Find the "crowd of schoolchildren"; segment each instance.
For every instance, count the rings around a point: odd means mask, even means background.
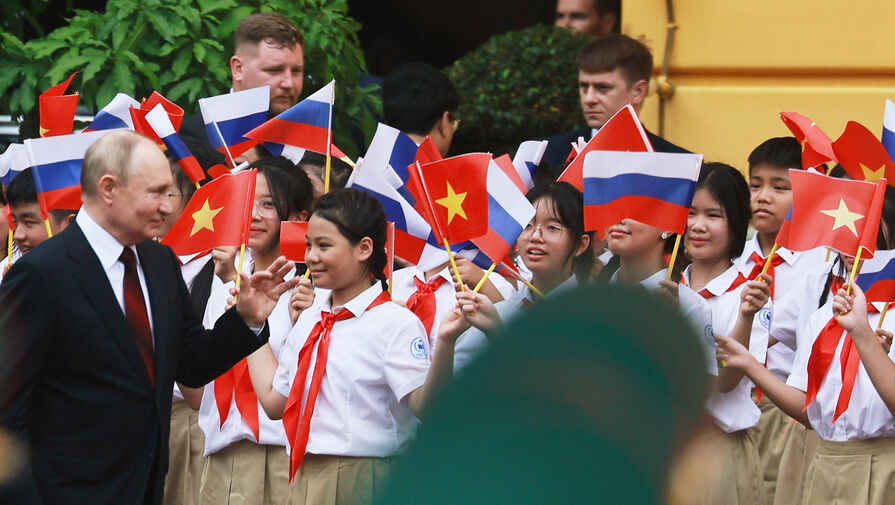
[[[588,283],[639,285],[676,302],[703,346],[711,387],[698,437],[716,449],[704,463],[709,476],[692,494],[699,503],[773,504],[891,502],[895,469],[895,366],[890,356],[892,317],[877,330],[882,304],[868,304],[857,286],[843,289],[854,258],[823,249],[799,253],[779,248],[768,266],[764,265],[793,201],[788,169],[801,166],[801,146],[794,137],[779,137],[762,142],[749,156],[747,177],[728,164],[703,163],[677,262],[668,266],[673,234],[626,218],[608,229],[604,244],[584,229],[582,194],[569,183],[541,181],[526,194],[537,212],[515,243],[514,258],[530,285],[493,273],[478,294],[471,291],[485,273],[473,263],[457,258],[466,290],[461,293],[449,262],[427,271],[412,265],[394,271],[390,297],[384,274],[387,219],[377,199],[356,189],[337,189],[316,198],[306,171],[283,158],[262,159],[251,164],[258,170],[245,273],[267,268],[280,254],[280,222],[308,220],[306,264],[297,264],[292,276],[302,276],[296,289],[283,294],[269,320],[270,342],[200,390],[176,388],[165,503],[299,503],[322,504],[367,502],[384,483],[392,461],[412,443],[419,417],[437,390],[485,351],[504,323],[541,300]],[[183,276],[195,305],[209,327],[228,307],[236,274],[235,250],[221,248],[204,255],[181,257]],[[833,321],[848,331],[861,359],[848,409],[832,423],[842,382],[840,366],[831,366],[813,401],[805,408],[809,360],[816,337]],[[40,227],[32,177],[17,177],[6,192],[18,225],[15,236],[20,254],[37,245],[26,233],[30,226]],[[887,190],[876,248],[894,248],[895,192]],[[183,209],[195,187],[172,162],[176,185],[169,196]],[[56,213],[50,223],[58,231],[72,215]],[[839,364],[840,342],[832,361]]]

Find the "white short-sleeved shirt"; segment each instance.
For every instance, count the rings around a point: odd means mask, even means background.
[[[335,322],[331,333],[327,364],[311,421],[307,452],[313,454],[364,457],[390,457],[403,451],[414,436],[418,422],[403,400],[405,396],[424,384],[429,367],[429,346],[423,325],[413,313],[397,304],[388,302],[366,310],[383,290],[377,282],[341,307],[331,308],[331,297],[327,297],[301,313],[280,355],[280,365],[273,379],[273,388],[288,399],[296,374],[299,352],[324,311],[336,312],[343,307],[359,316]],[[304,387],[305,398],[310,387],[317,350],[315,346]]]
[[[821,384],[815,399],[809,406],[806,413],[812,426],[821,438],[826,440],[839,441],[870,439],[884,437],[895,437],[895,419],[883,401],[873,384],[863,364],[859,365],[848,409],[832,424],[842,384],[840,357],[845,338],[841,337],[829,369]],[[797,334],[798,341],[795,360],[787,384],[802,391],[806,391],[808,382],[807,366],[816,337],[832,317],[832,295],[826,305],[816,311],[809,317],[806,325]],[[876,328],[881,314],[877,312],[868,315],[868,322],[872,328]],[[886,317],[882,328],[890,331],[895,331],[895,318]],[[889,358],[895,361],[895,347],[889,353]],[[882,310],[884,303],[873,303],[878,310]]]
[[[818,305],[832,267],[832,263],[817,263],[806,269],[784,297],[779,298],[773,309],[770,330],[770,335],[787,347],[795,351],[797,350],[797,332],[806,325],[809,317],[818,309]],[[827,301],[832,301],[833,295],[828,293]]]
[[[773,324],[765,315],[769,313],[772,319],[775,313],[774,305],[786,296],[808,269],[819,263],[824,263],[826,259],[826,248],[819,248],[808,251],[794,252],[784,248],[779,248],[775,254],[783,259],[783,263],[775,267],[774,292],[774,299],[769,301],[765,308],[769,311],[761,315],[757,314],[755,322],[764,326],[764,321],[768,321],[768,327]],[[795,351],[783,345],[776,345],[767,349],[766,360],[758,359],[765,362],[767,369],[784,382],[790,371]],[[750,274],[756,264],[751,258],[752,252],[757,252],[760,257],[765,258],[763,254],[756,234],[753,238],[746,242],[743,253],[735,262],[740,272],[746,275]],[[762,330],[754,327],[753,338],[761,336],[767,346],[767,327]],[[756,346],[761,341],[756,338]]]
[[[712,323],[712,311],[707,301],[700,295],[687,286],[681,283],[678,287],[678,303],[682,314],[698,337],[706,359],[707,372],[711,375],[717,376],[718,372],[715,351],[714,333]],[[660,282],[667,278],[667,267],[642,280],[639,284],[651,293],[661,288]],[[615,271],[610,279],[610,284],[617,284],[619,272]]]
[[[181,267],[181,274],[188,289],[191,283],[208,261],[212,261],[211,254],[205,254],[203,255],[196,254],[185,256],[179,256]],[[175,381],[172,400],[175,403],[185,401],[177,383]],[[213,274],[211,283],[212,285],[212,290],[223,284],[218,277]]]
[[[727,433],[731,433],[752,427],[757,425],[761,414],[760,410],[751,398],[752,383],[747,377],[743,377],[731,392],[724,393],[714,390],[710,394],[706,404],[706,409],[713,418],[714,423]],[[739,316],[740,299],[745,283],[728,291],[740,274],[735,264],[710,281],[705,287],[713,296],[706,298],[712,312],[712,324],[714,332],[727,336],[731,334]],[[683,272],[683,280],[689,284],[690,265]],[[750,336],[750,351],[754,356],[757,352],[752,348]],[[764,358],[764,349],[761,349],[758,359]]]
[[[488,349],[489,343],[487,335],[476,327],[471,327],[458,337],[455,345],[454,358],[454,372],[456,376],[466,367]],[[528,287],[523,285],[520,291],[520,295],[511,299],[507,299],[497,303],[495,307],[502,321],[506,324],[521,311],[524,301],[535,302],[534,297]],[[565,281],[544,295],[550,297],[577,288],[579,284],[576,277],[572,275]]]
[[[217,381],[213,381],[205,386],[199,410],[198,424],[205,437],[205,456],[212,454],[240,440],[248,440],[262,444],[286,446],[285,431],[281,420],[273,420],[268,417],[260,403],[256,399],[259,423],[259,437],[257,441],[251,429],[243,419],[236,405],[235,398],[231,398],[227,418],[222,427],[214,391]],[[289,302],[292,291],[286,291],[281,297],[267,320],[270,334],[268,342],[275,357],[279,356],[292,326],[291,317],[289,313]],[[229,289],[235,283],[219,283],[212,291],[204,317],[206,327],[211,328],[215,321],[226,311],[226,301],[230,296]],[[253,271],[253,263],[245,264],[244,271],[249,272]],[[287,281],[294,277],[295,273],[294,269],[283,278]]]
[[[434,291],[436,310],[429,339],[430,348],[434,350],[434,345],[437,339],[438,330],[443,319],[457,303],[453,281],[449,267],[446,267],[431,278],[441,277],[447,280]],[[414,277],[426,283],[424,271],[415,266],[394,271],[392,279],[392,299],[406,302],[417,290]]]

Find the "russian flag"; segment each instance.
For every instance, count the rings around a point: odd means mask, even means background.
[[[322,88],[287,110],[245,134],[248,138],[267,143],[283,144],[303,148],[323,154],[327,154],[327,148],[331,141],[331,123],[335,81],[333,80]]]
[[[364,163],[358,164],[346,185],[361,190],[375,197],[382,205],[387,219],[395,223],[395,254],[400,257],[417,265],[425,271],[442,264],[448,260],[446,251],[436,245],[433,232],[429,224],[380,174],[366,168],[366,159]]]
[[[883,124],[883,130],[881,140],[891,159],[895,159],[895,103],[893,103],[891,99],[887,99],[885,105]]]
[[[55,209],[79,209],[81,205],[80,179],[82,162],[87,149],[97,140],[113,130],[102,130],[92,132],[31,139],[25,139],[24,144],[30,160],[41,212],[47,217],[46,212]]]
[[[540,164],[544,153],[548,145],[548,141],[536,141],[535,140],[522,142],[519,146],[513,159],[513,164],[517,172],[528,190],[534,186],[533,176],[537,166]]]
[[[863,260],[860,269],[860,274],[857,278],[857,284],[865,294],[866,300],[889,302],[895,300],[895,250],[878,250],[872,259]]]
[[[488,230],[486,234],[472,240],[494,263],[500,263],[512,248],[522,231],[535,215],[535,209],[510,178],[492,160],[489,166],[487,176],[488,208]]]
[[[167,112],[160,103],[150,110],[145,116],[146,121],[155,133],[162,141],[177,163],[191,180],[196,183],[202,180],[206,177],[204,172],[196,159],[190,152],[176,132]]]
[[[416,201],[406,184],[410,176],[407,167],[414,163],[418,149],[417,144],[408,136],[399,130],[380,122],[364,158],[366,169],[382,174],[391,185],[412,205],[416,205]]]
[[[267,121],[270,96],[270,87],[266,85],[260,87],[199,99],[199,105],[211,147],[227,156],[227,149],[233,157],[237,156],[258,144],[257,140],[250,139],[245,137],[246,133],[258,127]]]
[[[586,154],[583,167],[584,187],[583,191],[585,230],[594,230],[602,240],[606,229],[626,218],[633,219],[648,225],[680,234],[684,232],[703,157],[699,154],[603,151],[594,151]]]
[[[122,129],[134,130],[133,119],[130,113],[130,107],[139,108],[139,103],[135,99],[124,93],[117,93],[113,100],[99,111],[84,132],[103,130]]]
[[[0,181],[4,186],[8,186],[13,179],[23,171],[31,166],[25,146],[23,144],[11,143],[0,157]]]

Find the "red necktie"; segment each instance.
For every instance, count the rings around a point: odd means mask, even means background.
[[[417,315],[424,325],[427,335],[430,335],[434,322],[436,310],[436,302],[434,292],[446,281],[445,277],[437,276],[427,282],[421,281],[418,277],[414,277],[413,279],[417,289],[407,300],[406,307]]]
[[[257,402],[257,398],[255,394],[247,367],[247,362],[244,358],[222,375],[214,380],[213,390],[220,420],[220,424],[222,428],[229,415],[231,398],[235,398],[237,408],[242,418],[252,431],[256,440],[260,442],[260,429]]]
[[[330,335],[335,322],[345,320],[355,316],[348,310],[344,308],[337,313],[321,312],[321,320],[316,323],[299,353],[297,371],[284,410],[283,421],[287,437],[291,446],[289,477],[290,484],[304,458],[309,436],[310,424],[318,394],[326,368]],[[319,340],[313,374],[303,412],[301,408],[305,384],[310,365],[310,359],[315,345]],[[384,290],[365,310],[369,310],[389,300],[389,294]]]
[[[750,257],[753,260],[755,264],[752,270],[745,280],[755,280],[763,269],[767,260],[761,257],[758,252],[753,252]],[[767,271],[773,279],[776,279],[775,274],[775,267],[784,262],[784,259],[779,255],[775,254]],[[774,296],[774,287],[775,283],[772,282],[770,286],[771,298],[772,300]]]
[[[124,265],[125,269],[123,284],[125,311],[126,318],[133,332],[135,342],[146,366],[151,381],[154,386],[154,352],[152,334],[144,298],[136,268],[136,256],[130,248],[125,247],[119,259]]]

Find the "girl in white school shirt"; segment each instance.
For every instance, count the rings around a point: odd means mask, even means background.
[[[301,312],[277,362],[268,345],[249,357],[249,368],[256,393],[266,412],[273,418],[283,417],[295,480],[291,486],[289,503],[323,505],[368,502],[376,489],[382,486],[390,458],[402,452],[413,438],[417,421],[415,417],[425,406],[435,388],[452,375],[455,326],[463,320],[456,315],[442,321],[441,332],[450,336],[439,339],[430,367],[428,339],[422,323],[411,311],[389,301],[384,282],[386,221],[378,200],[355,189],[340,189],[319,197],[309,222],[307,261],[315,287],[329,289]],[[308,291],[306,282],[299,289]]]
[[[841,269],[833,266],[842,275],[820,275],[825,290],[820,300],[822,306],[806,318],[800,318],[795,335],[795,358],[792,371],[785,384],[766,369],[738,343],[719,336],[718,355],[731,366],[742,369],[780,409],[803,424],[815,430],[820,439],[806,472],[800,502],[805,504],[822,503],[874,504],[891,503],[895,490],[895,421],[893,414],[895,381],[895,357],[889,349],[895,323],[887,317],[881,329],[876,330],[884,303],[874,303],[870,315],[864,294],[853,284],[850,295],[846,293],[843,278],[853,265],[853,258],[840,254]],[[805,407],[809,378],[808,366],[816,339],[834,318],[839,324],[839,340],[828,369],[823,374],[816,397]],[[843,381],[841,354],[847,339],[842,332],[848,332],[860,359],[847,409],[834,421]],[[895,247],[895,240],[890,231],[895,223],[895,194],[888,187],[876,248],[883,249]],[[808,284],[817,284],[817,276],[811,276]]]
[[[734,337],[748,348],[754,315],[767,301],[771,279],[767,273],[760,281],[744,281],[732,259],[742,254],[751,214],[749,188],[741,173],[734,168],[721,163],[704,163],[700,172],[683,242],[687,257],[693,262],[682,272],[682,281],[706,299],[712,311],[712,325],[715,332]],[[700,499],[705,503],[765,504],[765,496],[758,452],[753,438],[747,429],[757,425],[761,412],[751,398],[751,381],[739,370],[721,368],[716,388],[710,393],[706,408],[714,423],[705,432],[716,447],[707,484]]]
[[[202,474],[198,503],[202,505],[237,503],[248,505],[286,504],[288,496],[288,458],[286,450],[286,436],[281,421],[268,418],[255,396],[244,360],[204,388],[200,408],[199,425],[205,436],[205,463]],[[305,177],[304,186],[290,174],[263,160],[252,166],[258,169],[248,244],[249,260],[243,269],[246,273],[265,268],[280,256],[280,225],[282,221],[306,219],[311,187]],[[286,292],[281,297],[267,321],[270,333],[268,347],[278,356],[292,327],[289,307],[292,293]],[[210,327],[226,309],[229,290],[235,283],[231,281],[212,292],[205,314],[205,324]],[[229,256],[218,262],[218,271],[223,278],[232,279],[235,275],[233,257]],[[293,270],[286,278],[291,278],[297,273]]]
[[[531,282],[542,294],[547,295],[573,289],[587,280],[594,260],[591,248],[592,234],[584,231],[582,194],[573,186],[563,181],[534,186],[526,196],[536,209],[536,213],[532,220],[523,230],[517,241],[518,257],[532,274]],[[537,301],[538,297],[526,287],[522,289],[522,296],[492,304],[484,295],[468,292],[457,294],[464,317],[475,326],[461,335],[456,344],[455,370],[462,368],[487,348],[488,344],[485,333],[494,330],[519,310]]]

